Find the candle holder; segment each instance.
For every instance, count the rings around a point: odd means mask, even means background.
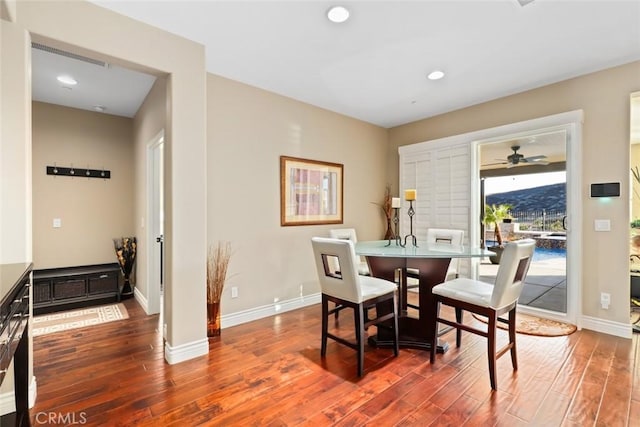
[[[413,246],[418,247],[417,242],[417,238],[413,233],[413,217],[415,213],[415,211],[413,207],[413,200],[409,200],[410,206],[408,210],[408,214],[410,221],[410,234],[406,235],[404,238],[404,244],[401,244],[402,247],[406,246],[407,242],[407,238],[411,237],[412,239]]]
[[[402,243],[402,239],[399,235],[399,219],[398,214],[399,208],[393,208],[394,212],[393,222],[394,226],[395,244],[398,246],[404,246]],[[389,240],[387,245],[385,246],[390,246],[391,244],[391,240],[392,240],[389,236]]]

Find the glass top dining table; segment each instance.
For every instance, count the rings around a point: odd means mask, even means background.
[[[356,255],[365,256],[372,276],[382,278],[399,284],[398,312],[400,346],[428,350],[434,332],[435,312],[431,289],[438,284],[444,282],[450,262],[452,258],[477,258],[490,256],[495,254],[483,248],[467,246],[453,246],[447,243],[434,243],[418,242],[418,246],[413,246],[410,241],[404,248],[394,241],[381,240],[377,241],[362,241],[355,244]],[[408,285],[407,270],[412,272],[411,277],[416,278],[418,282],[417,310],[408,310],[407,297]],[[379,328],[377,335],[369,338],[369,342],[376,346],[386,347],[393,345],[393,338],[386,328]],[[448,348],[447,342],[439,341],[437,352],[446,352]],[[393,308],[388,306],[377,307],[380,312],[389,312]]]
[[[456,246],[446,243],[422,243],[414,247],[410,242],[403,247],[397,244],[392,240],[390,244],[388,240],[380,240],[376,241],[362,241],[355,244],[356,255],[365,256],[397,257],[404,258],[444,258],[448,259],[455,258],[461,258],[484,257],[496,254],[485,249],[468,246]]]

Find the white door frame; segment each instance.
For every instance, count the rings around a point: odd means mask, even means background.
[[[160,270],[161,266],[160,253],[160,246],[156,239],[162,234],[163,226],[162,186],[163,175],[162,154],[164,142],[164,129],[147,144],[146,159],[147,181],[147,208],[146,235],[147,251],[146,264],[148,293],[147,298],[147,314],[153,314],[160,313],[162,309],[162,295]]]
[[[582,130],[583,114],[582,110],[572,111],[502,126],[471,133],[475,136],[472,140],[472,188],[476,192],[471,199],[475,201],[471,206],[479,210],[479,193],[480,183],[479,172],[478,151],[481,144],[509,138],[523,137],[544,131],[559,130],[564,130],[566,134],[567,211],[567,313],[559,313],[521,305],[518,308],[520,312],[571,323],[581,329],[582,308],[580,302],[582,298],[580,261],[582,257],[582,218],[581,211],[582,201],[581,180]],[[472,236],[477,240],[471,244],[479,245],[479,232]],[[471,218],[478,218],[478,212]]]

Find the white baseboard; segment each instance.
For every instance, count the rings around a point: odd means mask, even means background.
[[[149,314],[148,303],[148,301],[146,297],[139,291],[137,287],[135,287],[134,290],[134,297],[137,302],[138,302],[145,312],[145,313]]]
[[[204,339],[185,344],[180,345],[173,347],[167,342],[165,344],[165,360],[170,364],[175,364],[201,356],[208,354],[209,348],[208,339]]]
[[[321,294],[317,293],[288,300],[279,302],[242,311],[221,316],[221,328],[231,327],[252,321],[301,308],[311,305],[317,304],[321,302]]]
[[[615,322],[603,319],[587,316],[583,316],[581,327],[587,329],[607,334],[630,339],[632,338],[632,326],[628,323]]]
[[[321,293],[314,294],[271,304],[221,316],[221,328],[234,326],[277,314],[320,303],[321,301]],[[207,354],[209,350],[208,339],[204,339],[174,347],[170,346],[169,343],[165,343],[165,360],[170,364],[174,364]],[[143,301],[146,303],[144,296],[136,293],[136,298],[144,308]]]
[[[8,414],[16,411],[14,392],[11,391],[0,394],[0,415]],[[29,408],[33,408],[35,404],[36,399],[37,395],[37,385],[35,376],[33,376],[29,386]]]

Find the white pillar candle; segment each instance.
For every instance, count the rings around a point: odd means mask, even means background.
[[[394,208],[400,208],[401,206],[401,199],[398,197],[393,197],[391,207]]]

